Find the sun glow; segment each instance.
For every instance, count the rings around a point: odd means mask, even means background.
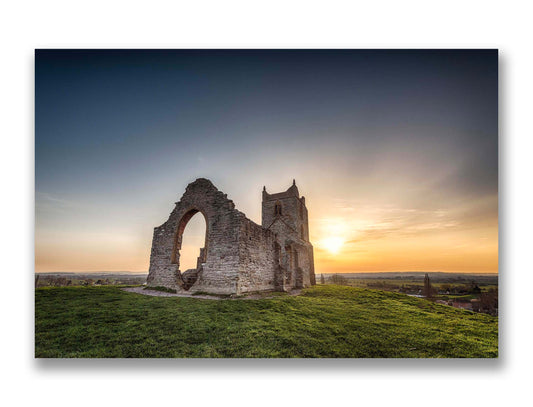
[[[337,254],[340,250],[344,243],[343,239],[339,237],[332,236],[324,239],[321,241],[321,245],[332,254]]]

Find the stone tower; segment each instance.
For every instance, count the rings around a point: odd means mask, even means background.
[[[284,290],[305,287],[315,284],[313,248],[309,240],[308,213],[305,203],[305,197],[300,195],[294,179],[293,184],[284,192],[269,194],[264,186],[262,196],[262,227],[275,233],[277,241],[280,245],[280,264],[283,272],[280,284]]]

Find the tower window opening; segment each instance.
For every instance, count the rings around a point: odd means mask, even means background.
[[[275,215],[282,215],[282,208],[281,203],[277,202],[275,205]]]

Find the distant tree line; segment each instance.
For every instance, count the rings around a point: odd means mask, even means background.
[[[50,275],[44,275],[36,274],[35,279],[35,287],[58,287],[77,286],[124,285],[137,285],[145,283],[145,276],[117,276],[106,278],[93,278],[77,276],[67,278],[66,276]]]
[[[350,285],[349,280],[349,279],[345,277],[340,274],[333,274],[327,278],[327,284],[344,285]]]

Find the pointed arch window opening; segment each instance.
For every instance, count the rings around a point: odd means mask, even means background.
[[[280,202],[278,200],[275,204],[275,211],[274,211],[276,216],[281,216],[282,214],[282,206]]]

